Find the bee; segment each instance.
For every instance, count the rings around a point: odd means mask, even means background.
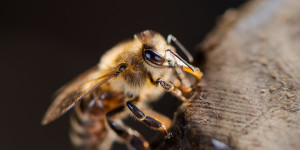
[[[176,53],[175,49],[171,44],[172,40],[187,56],[190,62],[193,58],[178,40],[173,36],[169,34],[167,40],[159,33],[150,30],[146,30],[142,32],[135,34],[133,39],[118,44],[104,54],[100,60],[99,64],[80,75],[72,81],[59,89],[53,102],[42,119],[41,124],[46,125],[61,116],[69,110],[74,107],[74,111],[71,115],[71,128],[69,133],[71,141],[75,147],[85,149],[107,149],[102,145],[109,145],[106,140],[109,136],[113,135],[126,144],[130,149],[139,150],[150,149],[148,142],[143,137],[140,133],[123,125],[118,116],[125,116],[124,112],[130,113],[137,119],[153,129],[161,131],[167,139],[171,134],[168,130],[170,123],[170,119],[146,107],[146,103],[157,99],[165,92],[169,92],[183,100],[185,99],[184,94],[191,91],[191,82],[187,81],[186,74],[193,76],[196,80],[200,80],[202,76],[201,71],[187,62]]]

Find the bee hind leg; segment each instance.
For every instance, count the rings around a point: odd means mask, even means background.
[[[147,141],[143,138],[144,137],[137,132],[137,131],[123,127],[115,122],[111,119],[112,116],[117,114],[123,111],[124,110],[124,106],[119,107],[111,111],[106,114],[106,119],[108,124],[113,131],[126,142],[130,149],[137,150],[147,150],[149,149],[149,145]]]

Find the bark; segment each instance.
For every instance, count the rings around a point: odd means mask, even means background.
[[[206,56],[206,63],[204,66],[204,77],[197,87],[193,97],[188,102],[184,103],[177,113],[176,120],[172,129],[174,136],[161,145],[162,149],[215,149],[211,142],[211,139],[216,139],[228,145],[233,149],[247,150],[258,149],[300,149],[300,49],[300,0],[254,0],[247,3],[237,10],[228,10],[222,17],[217,24],[216,28],[209,34],[203,43],[198,46],[198,51],[204,51]]]

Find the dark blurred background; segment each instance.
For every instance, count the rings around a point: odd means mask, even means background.
[[[1,77],[0,134],[0,150],[15,150],[19,149],[34,150],[66,150],[71,149],[67,132],[69,124],[68,114],[46,126],[40,126],[40,120],[50,104],[53,93],[61,86],[85,70],[97,64],[102,53],[124,39],[132,38],[133,34],[148,29],[156,30],[165,36],[171,33],[177,37],[190,51],[194,50],[196,44],[202,41],[206,34],[214,27],[216,20],[226,9],[238,7],[244,0],[176,1],[131,1],[119,0],[103,1],[99,0],[87,1],[72,0],[66,1],[55,1],[51,0],[37,1],[12,1],[0,1],[0,55]],[[167,96],[161,100],[162,104],[153,107],[170,116],[176,108],[171,105],[172,99]]]

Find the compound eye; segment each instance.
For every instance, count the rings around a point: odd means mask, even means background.
[[[145,50],[145,58],[149,60],[151,62],[157,65],[162,65],[165,61],[165,59],[163,57],[151,50]]]

